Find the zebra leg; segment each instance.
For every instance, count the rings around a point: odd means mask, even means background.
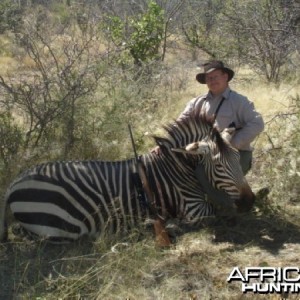
[[[210,202],[216,209],[216,215],[234,215],[237,213],[237,209],[235,204],[234,202],[226,192],[216,189],[211,185],[205,173],[204,166],[200,163],[195,170],[196,176],[204,191],[207,195],[208,202]]]

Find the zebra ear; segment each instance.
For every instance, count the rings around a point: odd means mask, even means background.
[[[189,144],[183,148],[172,148],[171,150],[174,152],[184,153],[188,154],[199,155],[205,155],[209,153],[210,151],[210,149],[208,143],[205,141],[199,141],[201,142],[196,142]]]
[[[170,142],[166,139],[162,137],[154,136],[153,137],[156,143],[159,147],[167,147],[167,146],[169,143]]]
[[[170,149],[172,146],[168,140],[162,137],[154,136],[153,137],[156,143],[159,147],[162,153],[167,153],[165,152],[170,151]]]

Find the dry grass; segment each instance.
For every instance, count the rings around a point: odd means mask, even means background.
[[[236,227],[228,227],[224,224],[204,226],[197,231],[187,233],[179,237],[175,246],[169,250],[156,249],[151,233],[145,234],[142,239],[137,239],[136,233],[126,239],[126,244],[119,244],[111,239],[103,241],[93,242],[86,240],[74,244],[58,246],[50,245],[43,242],[31,242],[27,240],[14,240],[7,244],[3,244],[0,251],[1,267],[1,282],[0,299],[16,298],[21,299],[140,299],[156,300],[183,299],[255,299],[254,294],[242,294],[240,285],[236,283],[228,284],[226,280],[234,266],[238,266],[242,269],[247,266],[297,266],[298,260],[297,254],[300,250],[300,229],[295,224],[282,220],[280,216],[264,217],[252,215],[240,219]],[[280,295],[266,296],[261,295],[258,299],[280,299]],[[117,252],[111,250],[111,245],[116,245]],[[295,295],[288,299],[297,299]]]
[[[156,249],[152,233],[147,233],[135,232],[121,240],[128,244],[118,244],[118,252],[113,252],[110,248],[120,242],[114,238],[95,242],[84,240],[68,245],[51,245],[44,242],[32,241],[10,234],[10,243],[0,244],[0,299],[102,299],[106,300],[119,299],[167,300],[172,299],[206,300],[213,299],[281,299],[280,295],[265,295],[242,294],[238,283],[228,284],[226,280],[233,267],[260,266],[299,266],[300,240],[299,204],[293,204],[283,199],[284,210],[263,214],[259,209],[253,214],[239,218],[237,226],[229,227],[224,223],[214,223],[215,220],[193,232],[188,232],[178,237],[177,243],[169,250]],[[300,92],[300,88],[283,83],[278,87],[259,82],[249,70],[240,70],[231,85],[233,89],[245,95],[255,103],[257,110],[261,112],[266,120],[274,114],[287,109],[290,97]],[[177,117],[189,99],[206,92],[206,86],[198,84],[194,79],[198,69],[190,66],[186,68],[177,67],[173,74],[164,79],[168,85],[173,83],[174,87],[165,98],[158,116],[150,120],[151,126],[138,130],[153,133],[162,125]],[[3,57],[0,63],[9,66],[11,60]],[[259,187],[264,183],[254,176],[254,184]],[[299,299],[298,295],[290,295],[288,299]],[[182,85],[182,89],[177,88]]]
[[[16,65],[15,60],[10,57],[6,56],[0,56],[0,75],[4,76],[5,74],[6,76],[7,72],[12,70],[16,68]]]

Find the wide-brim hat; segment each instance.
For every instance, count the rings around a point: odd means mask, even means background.
[[[196,79],[199,83],[204,84],[206,83],[206,74],[208,74],[213,71],[218,69],[222,70],[228,74],[228,83],[234,76],[234,71],[227,67],[225,67],[223,62],[222,61],[218,61],[214,60],[216,61],[211,61],[206,63],[202,65],[203,70],[202,72],[197,74],[196,77]]]

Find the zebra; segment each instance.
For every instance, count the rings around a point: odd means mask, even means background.
[[[9,187],[5,196],[5,201],[0,212],[0,239],[5,237],[6,228],[4,224],[5,206],[9,206],[16,220],[28,231],[48,239],[59,239],[76,240],[85,235],[97,239],[108,233],[126,232],[150,215],[149,208],[139,201],[137,186],[134,179],[137,169],[135,158],[121,161],[89,161],[49,162],[34,167],[26,171],[16,178]],[[191,114],[189,118],[176,121],[163,127],[165,131],[165,136],[154,136],[155,143],[160,146],[161,154],[147,153],[139,157],[144,167],[150,188],[153,193],[154,205],[159,215],[166,220],[172,218],[183,220],[194,224],[206,216],[214,215],[214,206],[208,202],[204,192],[195,175],[195,168],[200,163],[204,163],[208,178],[214,187],[225,190],[235,202],[239,211],[249,210],[254,203],[254,196],[241,170],[238,151],[230,146],[228,139],[230,135],[226,129],[222,134],[199,111]]]

